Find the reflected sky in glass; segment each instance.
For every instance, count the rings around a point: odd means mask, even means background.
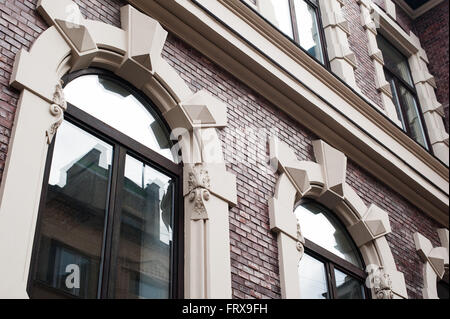
[[[352,242],[342,225],[323,207],[313,202],[308,202],[308,203],[300,205],[295,209],[295,214],[300,224],[302,232],[304,237],[318,245],[326,249],[337,256],[350,262],[359,267],[362,267],[359,257],[356,251],[356,247]]]
[[[169,135],[164,127],[147,109],[136,97],[115,82],[103,77],[96,75],[87,75],[75,79],[68,84],[64,89],[64,93],[67,101],[78,108],[86,112],[119,131],[160,154],[165,157],[173,161],[174,159],[170,149]]]
[[[306,254],[304,254],[298,265],[299,280],[300,290],[300,299],[328,299],[328,292],[326,276],[325,269],[325,265],[318,260]]]
[[[139,186],[143,189],[145,189],[147,185],[155,184],[159,186],[159,202],[163,201],[163,196],[168,192],[169,186],[172,179],[169,177],[138,160],[132,157],[127,155],[126,159],[125,172],[125,177],[129,179]],[[166,227],[162,217],[162,211],[160,211],[160,240],[168,245],[172,237],[172,230],[170,227]]]
[[[63,121],[59,129],[55,139],[55,148],[59,152],[55,152],[52,159],[52,168],[50,173],[49,182],[50,185],[57,185],[62,188],[66,185],[67,172],[72,166],[93,149],[96,149],[100,151],[100,157],[99,166],[107,170],[108,170],[112,162],[112,147],[99,139],[85,132],[67,121]]]

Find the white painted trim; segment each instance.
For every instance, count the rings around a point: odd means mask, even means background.
[[[448,243],[449,233],[449,229],[439,229],[438,232],[442,246],[433,248],[431,241],[418,232],[414,233],[414,240],[417,252],[423,263],[423,288],[422,290],[424,299],[439,299],[437,289],[438,279],[442,279],[446,270],[448,273],[449,261],[449,247]]]
[[[127,0],[141,10],[155,17],[169,30],[217,64],[238,78],[252,89],[261,94],[275,105],[328,143],[343,150],[352,160],[378,178],[443,225],[448,225],[448,169],[422,148],[415,143],[394,124],[388,120],[365,101],[291,42],[239,0],[199,1],[204,9],[192,1],[184,0],[169,1],[159,0],[152,1],[136,0]],[[263,52],[268,56],[262,55],[257,49]]]
[[[294,203],[304,197],[312,198],[332,210],[344,224],[360,250],[369,273],[366,282],[371,284],[373,298],[383,299],[400,298],[408,298],[403,274],[397,270],[391,250],[385,237],[391,230],[388,214],[373,204],[367,207],[362,200],[350,186],[345,182],[347,158],[343,153],[320,140],[313,141],[314,151],[317,163],[306,161],[299,161],[288,145],[272,138],[270,142],[271,162],[280,174],[274,196],[269,202],[270,229],[278,234],[281,291],[283,298],[296,299],[300,298],[298,267],[304,241],[300,228],[296,228],[297,222],[294,212]]]
[[[159,23],[128,5],[121,9],[122,29],[98,22],[88,21],[83,18],[77,6],[70,0],[39,0],[37,10],[51,27],[39,36],[29,52],[22,50],[17,54],[10,85],[21,91],[0,192],[0,261],[0,298],[28,298],[26,288],[47,152],[48,148],[46,132],[56,120],[49,111],[55,90],[62,76],[71,70],[76,70],[92,66],[107,68],[133,84],[149,96],[159,108],[171,128],[184,133],[180,142],[183,155],[185,182],[184,188],[185,202],[185,298],[232,298],[228,207],[237,203],[235,176],[226,171],[222,151],[222,146],[216,130],[227,125],[226,106],[203,90],[194,94],[161,56],[167,33]],[[199,108],[207,109],[212,118],[205,124],[201,114],[190,110]],[[195,184],[198,168],[208,181],[199,185]],[[221,184],[227,182],[226,189]],[[198,219],[199,210],[203,213]]]

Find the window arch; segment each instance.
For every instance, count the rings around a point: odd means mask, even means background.
[[[305,198],[299,202],[294,212],[305,240],[305,252],[298,264],[300,298],[305,299],[364,299],[368,295],[364,283],[366,275],[364,271],[365,267],[363,261],[357,248],[344,226],[330,210],[313,200]]]
[[[178,163],[178,154],[171,154],[172,146],[167,127],[157,110],[144,96],[130,85],[106,71],[95,69],[87,69],[67,75],[63,79],[66,83],[64,90],[68,105],[64,120],[61,124],[50,148],[48,155],[28,288],[30,296],[40,298],[174,298],[182,296],[183,244],[181,202],[182,168]]]

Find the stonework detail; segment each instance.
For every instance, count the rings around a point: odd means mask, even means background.
[[[184,263],[184,298],[232,298],[231,277],[229,219],[229,206],[236,205],[236,177],[226,170],[221,143],[217,129],[227,127],[226,105],[204,91],[192,92],[183,80],[161,56],[167,33],[158,22],[129,5],[120,8],[122,29],[105,23],[85,19],[76,4],[70,0],[40,0],[37,4],[37,11],[50,27],[37,38],[29,51],[22,49],[17,54],[9,85],[21,92],[15,126],[12,149],[4,178],[0,203],[0,231],[2,238],[0,245],[0,256],[13,262],[0,264],[0,273],[7,273],[8,277],[2,280],[0,296],[27,298],[27,274],[32,252],[34,234],[48,146],[61,123],[67,106],[63,96],[61,77],[69,72],[91,67],[109,70],[134,85],[152,100],[176,135],[183,155],[183,177],[185,250]],[[26,198],[13,195],[22,193],[18,185],[27,185],[35,191],[26,192]],[[17,249],[12,250],[6,247],[5,242],[15,242]],[[24,155],[34,159],[24,168],[23,161]],[[47,137],[46,143],[42,137],[45,133]]]
[[[53,139],[53,138],[62,122],[64,118],[64,113],[67,109],[67,103],[64,97],[63,87],[62,89],[63,82],[61,80],[56,86],[56,88],[53,99],[53,103],[50,106],[50,112],[53,116],[57,118],[57,119],[50,127],[46,132],[47,142],[50,145]]]
[[[289,147],[275,138],[270,140],[271,161],[280,173],[274,196],[269,202],[270,225],[272,230],[278,234],[279,244],[279,257],[282,294],[283,298],[299,298],[299,292],[297,288],[299,280],[297,266],[289,256],[295,253],[291,250],[296,246],[303,255],[303,246],[302,237],[297,238],[295,230],[291,226],[295,219],[294,210],[295,201],[305,196],[313,199],[334,211],[347,228],[354,241],[361,251],[366,265],[374,265],[384,271],[371,274],[376,281],[372,282],[374,297],[379,298],[407,298],[406,286],[403,274],[397,270],[392,253],[385,237],[391,230],[389,218],[385,211],[373,204],[368,208],[346,181],[347,159],[343,153],[321,140],[313,141],[314,152],[317,162],[299,161]],[[293,171],[301,174],[292,175]]]
[[[208,201],[210,197],[210,179],[207,170],[203,169],[201,165],[196,165],[193,170],[189,174],[189,179],[188,183],[189,191],[189,200],[194,203],[194,209],[191,216],[192,220],[208,219],[208,214],[205,205],[205,201]]]
[[[392,290],[392,282],[389,275],[385,272],[383,267],[379,267],[379,268],[373,270],[373,273],[371,274],[373,282],[373,287],[375,295],[377,299],[393,299],[394,296]]]
[[[360,93],[360,88],[357,86],[355,78],[354,69],[357,67],[355,54],[351,51],[348,40],[349,32],[348,23],[342,12],[343,2],[336,0],[319,0],[320,8],[327,47],[329,61],[332,71],[356,91]]]
[[[413,235],[417,253],[423,263],[423,268],[424,286],[422,291],[424,299],[438,299],[437,286],[437,281],[443,278],[446,271],[448,275],[449,259],[449,229],[438,229],[438,233],[441,241],[441,247],[434,247],[429,239],[417,232]]]

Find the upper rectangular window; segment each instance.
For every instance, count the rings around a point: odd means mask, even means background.
[[[390,85],[393,98],[393,102],[396,108],[398,118],[402,125],[403,129],[409,136],[420,144],[425,148],[429,150],[429,144],[425,125],[420,107],[417,101],[417,96],[407,58],[382,36],[378,35],[377,40],[378,46],[383,55],[385,76]]]
[[[288,37],[290,38],[311,55],[323,64],[325,63],[323,40],[321,34],[320,18],[318,6],[316,0],[263,0],[258,2],[258,9],[260,14],[269,21]]]

